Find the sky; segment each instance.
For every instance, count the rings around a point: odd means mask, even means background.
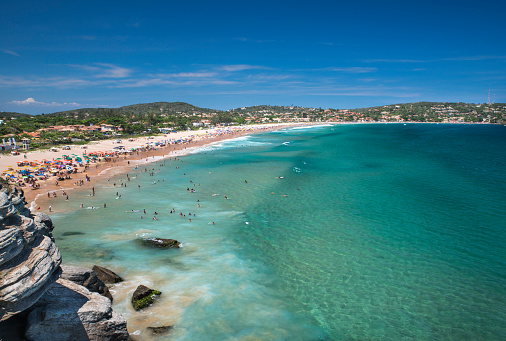
[[[490,101],[506,103],[506,1],[388,0],[318,1],[237,0],[191,1],[79,1],[14,1],[0,0],[0,110],[36,114],[91,107],[112,107],[161,101],[171,102],[182,101],[201,107],[224,110],[261,104],[346,109],[424,101],[486,103],[490,89]]]

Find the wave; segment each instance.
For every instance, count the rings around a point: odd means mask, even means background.
[[[327,127],[332,127],[335,125],[331,124],[327,124],[323,125],[313,125],[309,126],[295,127],[289,129],[291,130],[305,130],[318,128]]]

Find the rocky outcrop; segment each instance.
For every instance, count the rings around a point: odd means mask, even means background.
[[[61,272],[60,266],[61,258],[59,251],[55,244],[51,233],[52,229],[52,223],[48,216],[44,214],[32,215],[25,207],[25,202],[22,190],[14,189],[9,190],[4,187],[0,191],[0,321],[4,321],[30,307],[42,296],[49,286],[57,280]]]
[[[94,265],[92,269],[100,280],[105,283],[118,283],[123,281],[123,278],[122,278],[112,271],[106,268],[96,265]]]
[[[85,341],[113,341],[128,340],[126,321],[123,317],[112,310],[111,301],[105,297],[67,280],[60,279],[51,286],[35,305],[28,316],[28,327],[25,335],[29,340],[46,341],[60,340]]]
[[[133,294],[132,299],[132,304],[135,310],[139,310],[144,308],[152,304],[155,296],[157,296],[161,294],[161,292],[153,289],[151,289],[143,285],[139,285]]]
[[[151,237],[153,238],[140,238],[138,239],[138,243],[144,246],[162,248],[178,248],[180,247],[180,243],[176,240],[172,239],[166,239],[155,237]]]
[[[111,309],[111,300],[80,285],[63,279],[58,279],[61,274],[61,256],[52,236],[53,223],[47,214],[33,214],[25,208],[25,203],[23,191],[0,184],[0,340],[50,340],[54,341],[65,340],[105,340],[116,341],[129,339],[125,319]],[[66,272],[70,278],[110,296],[107,288],[90,269],[76,270],[71,268]]]
[[[76,266],[66,265],[61,266],[63,272],[62,273],[61,278],[71,281],[75,283],[83,286],[92,292],[96,292],[100,294],[105,297],[109,298],[112,303],[113,298],[108,288],[97,276],[93,270],[88,268]]]

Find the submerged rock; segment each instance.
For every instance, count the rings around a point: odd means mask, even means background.
[[[128,340],[126,321],[123,317],[112,310],[111,301],[97,293],[91,292],[84,287],[67,280],[61,279],[53,284],[35,305],[28,316],[28,326],[25,335],[29,340],[46,341],[62,340],[83,341],[113,341]]]
[[[144,246],[152,247],[165,248],[180,248],[180,244],[177,240],[171,239],[166,239],[155,237],[151,237],[153,238],[141,238],[137,239],[138,243],[139,243]]]
[[[151,332],[151,333],[156,335],[163,334],[164,334],[170,331],[173,327],[174,326],[161,326],[159,327],[147,327],[147,330]]]
[[[77,231],[68,231],[70,232],[66,232],[62,233],[62,236],[69,236],[80,235],[84,235],[85,233]]]
[[[93,270],[84,267],[65,265],[61,266],[63,272],[60,278],[68,280],[85,287],[92,292],[96,292],[108,298],[113,302],[113,298],[108,288],[97,276]]]
[[[132,304],[135,310],[139,310],[148,306],[152,304],[153,302],[154,296],[160,295],[161,293],[162,292],[152,289],[151,289],[143,285],[139,285],[133,294],[132,299]]]
[[[96,275],[102,282],[107,283],[118,283],[124,281],[123,278],[122,278],[111,270],[97,265],[94,265],[92,269]]]

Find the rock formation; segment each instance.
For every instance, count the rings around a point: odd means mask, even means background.
[[[0,340],[50,340],[54,341],[65,340],[77,341],[82,340],[128,340],[126,320],[112,310],[110,299],[72,282],[59,278],[61,274],[61,256],[52,236],[53,225],[50,217],[43,213],[33,214],[26,208],[23,191],[16,188],[10,188],[0,182]],[[79,275],[75,272],[70,271],[69,277],[88,285],[93,289],[102,290],[107,294],[109,289],[88,269]]]
[[[61,266],[63,272],[62,273],[61,278],[71,281],[75,283],[83,286],[92,292],[96,292],[108,298],[113,302],[113,298],[107,286],[100,280],[92,269],[87,268],[83,267],[66,265]]]
[[[126,321],[123,317],[112,310],[111,301],[105,297],[67,280],[60,279],[53,284],[35,305],[28,316],[28,328],[25,335],[29,340],[46,341],[60,340],[85,341],[111,341],[128,340]]]
[[[61,258],[59,251],[55,244],[51,233],[52,229],[52,223],[48,216],[44,214],[33,215],[24,207],[25,203],[23,192],[14,188],[10,190],[4,186],[0,191],[0,321],[3,321],[19,313],[33,305],[44,293],[51,284],[57,280],[61,272],[60,266]]]
[[[132,299],[132,304],[135,310],[139,310],[148,306],[152,304],[153,302],[154,296],[160,295],[161,293],[162,292],[152,289],[151,289],[143,285],[139,285],[133,294]]]
[[[167,248],[178,248],[180,247],[180,243],[176,240],[172,239],[166,239],[155,237],[151,237],[153,238],[139,238],[138,241],[141,245],[150,247]]]
[[[112,271],[106,268],[96,265],[94,265],[92,269],[100,280],[105,283],[109,283],[113,284],[114,283],[118,283],[123,281],[123,278],[122,278]]]

